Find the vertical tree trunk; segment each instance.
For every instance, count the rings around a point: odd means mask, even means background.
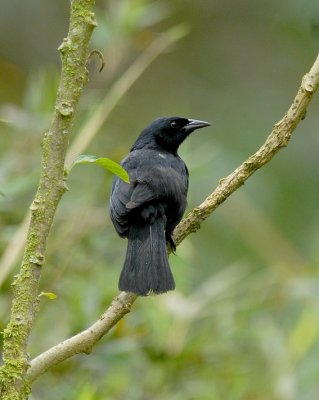
[[[92,10],[95,0],[72,0],[70,22],[68,35],[59,48],[62,61],[62,70],[53,119],[49,130],[44,135],[42,146],[42,152],[41,175],[37,192],[31,206],[32,216],[29,229],[22,264],[19,273],[12,284],[13,290],[13,298],[10,321],[4,332],[4,347],[3,356],[4,364],[0,371],[0,392],[2,400],[18,400],[27,398],[30,390],[26,375],[29,364],[27,345],[38,309],[38,289],[41,272],[44,263],[47,240],[58,203],[66,189],[64,170],[64,165],[70,132],[75,112],[81,92],[87,80],[87,72],[86,65],[88,58],[88,47],[92,32],[96,24]]]

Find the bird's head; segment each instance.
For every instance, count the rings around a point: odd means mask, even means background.
[[[175,153],[176,153],[180,144],[185,140],[187,136],[195,130],[201,128],[212,125],[210,123],[203,121],[178,117],[161,117],[152,122],[149,126],[144,129],[133,146],[131,150],[142,149],[140,148],[160,149]]]

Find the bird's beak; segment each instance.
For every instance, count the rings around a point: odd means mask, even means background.
[[[184,126],[183,130],[188,133],[190,133],[197,129],[202,128],[208,126],[212,125],[211,124],[205,121],[198,120],[192,119],[188,119],[189,123],[185,126]]]

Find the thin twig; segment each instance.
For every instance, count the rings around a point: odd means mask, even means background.
[[[293,102],[286,115],[276,124],[265,142],[258,151],[241,164],[235,171],[221,181],[213,193],[209,196],[185,218],[181,222],[177,227],[174,234],[174,239],[178,245],[187,236],[198,229],[203,221],[256,171],[272,159],[277,152],[288,144],[293,131],[305,114],[309,103],[319,84],[319,54],[309,73],[304,76],[301,85]],[[105,312],[99,320],[86,330],[71,338],[53,347],[32,360],[27,376],[29,380],[33,381],[50,368],[78,353],[88,353],[98,340],[110,330],[130,309],[137,296],[131,293],[122,292],[113,300],[112,304]]]
[[[88,57],[87,63],[87,67],[88,66],[90,62],[94,55],[96,55],[99,59],[101,63],[101,65],[99,69],[99,73],[100,72],[104,69],[105,63],[103,55],[101,51],[96,49],[95,49],[91,51]]]

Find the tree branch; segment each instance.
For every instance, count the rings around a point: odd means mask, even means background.
[[[53,119],[49,131],[45,133],[42,145],[42,151],[41,174],[38,189],[31,207],[31,219],[21,268],[13,283],[13,298],[10,321],[4,331],[4,345],[3,358],[4,364],[0,370],[0,396],[2,400],[14,400],[25,399],[28,395],[30,390],[28,382],[25,378],[29,363],[27,348],[28,341],[38,309],[38,288],[48,237],[58,203],[66,189],[64,178],[64,165],[70,130],[81,91],[87,80],[87,73],[86,66],[88,55],[88,47],[92,32],[96,24],[92,10],[95,0],[71,0],[71,15],[68,35],[59,48],[62,61],[62,70]]]
[[[276,124],[265,142],[256,153],[251,156],[229,175],[221,180],[216,189],[177,226],[174,233],[174,238],[177,244],[181,243],[189,234],[198,230],[202,222],[255,172],[272,159],[279,150],[287,145],[295,128],[304,117],[309,103],[319,84],[319,54],[309,73],[303,77],[301,85],[293,102],[286,115]],[[88,329],[53,347],[32,360],[27,376],[31,383],[51,367],[81,352],[89,353],[98,340],[104,335],[126,314],[130,311],[131,306],[138,296],[131,293],[121,292],[113,301],[111,305],[97,321]]]
[[[52,366],[56,365],[78,353],[82,353],[89,354],[96,343],[126,314],[130,312],[131,306],[136,299],[137,295],[130,293],[121,292],[118,296],[114,298],[111,305],[100,317],[96,322],[87,329],[72,337],[62,342],[43,353],[34,359],[28,372],[28,379],[32,382],[40,375]]]
[[[294,130],[300,121],[305,118],[308,105],[313,95],[318,88],[319,84],[319,54],[310,70],[302,79],[301,85],[293,102],[285,116],[279,122],[275,124],[273,129],[263,145],[259,149],[256,153],[252,155],[230,174],[225,178],[221,179],[216,189],[197,207],[184,218],[174,231],[174,238],[177,244],[178,244],[188,235],[192,232],[196,232],[199,228],[201,223],[221,204],[235,191],[255,172],[264,165],[271,160],[280,149],[287,146]]]

